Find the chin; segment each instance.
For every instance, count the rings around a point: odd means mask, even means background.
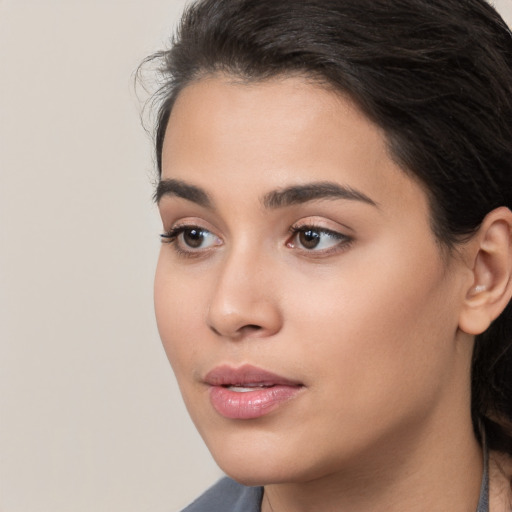
[[[300,451],[288,445],[281,439],[266,435],[252,435],[247,432],[234,435],[227,435],[219,437],[206,436],[205,441],[214,459],[222,471],[235,481],[248,486],[257,486],[294,481],[300,478],[297,463],[301,460],[296,456]]]
[[[273,484],[278,484],[302,481],[299,475],[293,473],[290,467],[286,468],[277,462],[269,463],[268,458],[260,463],[249,463],[240,460],[235,462],[227,461],[218,461],[219,466],[225,474],[237,482],[247,486],[263,486]]]
[[[246,486],[261,486],[273,484],[294,483],[302,483],[314,480],[330,472],[340,461],[330,460],[329,454],[324,458],[316,458],[313,453],[300,448],[304,446],[303,442],[294,443],[293,436],[288,435],[288,439],[283,439],[283,436],[251,435],[246,434],[242,436],[224,436],[220,442],[211,442],[218,440],[207,439],[207,445],[214,459],[223,472],[232,479]]]
[[[234,480],[246,486],[262,486],[274,484],[298,483],[302,484],[316,480],[340,469],[335,461],[308,461],[299,456],[297,451],[292,457],[267,456],[258,461],[242,454],[236,461],[223,457],[216,460],[219,466],[225,474]]]
[[[244,468],[244,470],[231,472],[221,467],[225,474],[237,482],[243,485],[251,487],[264,486],[276,483],[282,483],[289,480],[277,480],[270,475],[268,470],[263,470],[257,472],[250,468]]]

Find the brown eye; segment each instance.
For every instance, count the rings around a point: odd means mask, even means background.
[[[182,235],[183,241],[188,247],[196,249],[201,247],[206,237],[209,233],[203,230],[196,228],[189,228],[183,230]]]
[[[320,242],[321,237],[319,232],[311,230],[304,231],[300,231],[298,234],[298,240],[301,245],[306,249],[313,249],[317,247]]]
[[[189,225],[175,227],[169,231],[160,235],[163,243],[170,244],[179,255],[198,255],[203,254],[209,249],[222,245],[222,240],[210,231],[199,226]]]
[[[338,232],[318,227],[310,226],[304,226],[299,228],[292,228],[293,235],[292,239],[287,243],[288,247],[321,254],[333,250],[337,247],[344,247],[351,243],[352,238]]]

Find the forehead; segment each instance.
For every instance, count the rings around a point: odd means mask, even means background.
[[[280,78],[261,82],[241,83],[224,76],[217,76],[203,79],[188,86],[179,95],[172,111],[164,140],[162,156],[162,179],[180,179],[220,193],[223,186],[226,193],[264,194],[273,189],[315,181],[329,181],[360,190],[378,203],[386,196],[393,201],[411,195],[411,202],[425,204],[425,196],[416,183],[399,168],[389,155],[386,139],[381,129],[373,123],[345,96],[299,77]]]
[[[280,148],[289,157],[301,158],[301,153],[319,153],[326,149],[333,149],[328,145],[344,130],[343,140],[337,139],[345,148],[354,143],[363,135],[375,154],[386,151],[385,138],[378,128],[363,115],[346,96],[299,77],[284,77],[255,82],[243,82],[223,75],[204,78],[187,86],[178,96],[169,120],[163,150],[163,158],[171,161],[192,144],[203,143],[203,150],[217,150],[222,156],[228,150],[242,144],[247,149],[264,149],[259,156],[259,161],[264,164],[265,155],[271,151],[276,154]],[[299,142],[309,142],[301,152],[295,143]],[[361,154],[369,154],[362,147]]]

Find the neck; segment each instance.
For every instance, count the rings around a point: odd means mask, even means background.
[[[475,511],[477,507],[483,470],[482,450],[475,439],[469,414],[464,422],[452,417],[457,411],[443,410],[438,415],[439,421],[422,422],[417,428],[400,433],[380,444],[384,449],[373,449],[355,463],[347,464],[347,470],[324,476],[308,482],[273,484],[265,487],[265,493],[262,505],[262,512],[366,512],[370,510],[389,510],[395,512],[424,512],[428,510],[449,510],[453,512]],[[460,405],[455,410],[461,411]]]

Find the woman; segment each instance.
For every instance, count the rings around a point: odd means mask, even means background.
[[[155,195],[165,229],[155,282],[156,315],[161,336],[191,417],[220,467],[229,475],[185,510],[190,511],[409,511],[511,511],[512,409],[512,94],[512,35],[497,13],[482,0],[204,0],[193,4],[185,14],[171,50],[159,54],[164,81],[160,94],[156,149],[160,178]]]

